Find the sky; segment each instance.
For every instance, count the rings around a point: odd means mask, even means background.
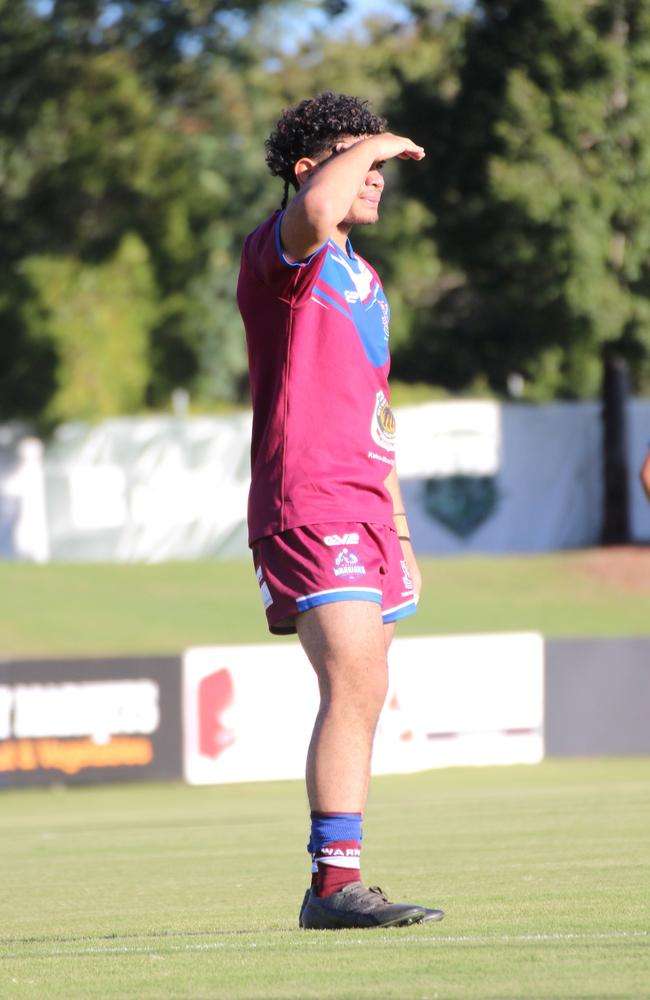
[[[307,39],[313,30],[329,25],[329,31],[344,35],[354,30],[356,26],[360,26],[371,17],[389,17],[394,20],[408,19],[408,12],[400,0],[348,0],[348,10],[329,23],[323,12],[308,8],[312,5],[305,4],[304,16],[296,17],[296,8],[300,7],[299,2],[287,17],[290,42],[287,47],[291,50]],[[451,5],[460,11],[469,9],[475,0],[451,0]]]
[[[408,13],[401,0],[348,0],[348,10],[331,21],[317,6],[317,0],[312,0],[303,4],[298,0],[282,18],[282,31],[285,41],[284,47],[290,51],[296,48],[307,39],[314,30],[327,27],[329,32],[343,35],[353,31],[371,17],[389,17],[394,21],[408,19]],[[107,5],[103,18],[104,26],[109,25],[119,17],[120,7],[119,0]],[[52,12],[53,0],[31,0],[35,9],[42,15],[47,16]],[[236,31],[245,31],[245,22],[236,14],[225,15],[232,21],[231,27]],[[474,0],[451,0],[451,4],[459,10],[470,8]]]

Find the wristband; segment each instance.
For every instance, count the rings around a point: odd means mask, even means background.
[[[401,541],[406,541],[411,542],[411,537],[409,536],[398,536],[398,539]]]

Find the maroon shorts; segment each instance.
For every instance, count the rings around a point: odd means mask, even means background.
[[[349,522],[309,525],[259,539],[252,546],[255,568],[270,631],[275,634],[290,634],[296,631],[294,620],[296,614],[320,605],[341,601],[370,601],[381,605],[383,621],[387,623],[415,613],[416,605],[412,583],[396,532],[390,526]]]

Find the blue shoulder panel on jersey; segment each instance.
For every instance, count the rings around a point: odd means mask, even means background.
[[[374,367],[382,367],[388,361],[389,319],[390,313],[388,303],[378,281],[358,257],[348,255],[330,244],[325,256],[319,275],[320,281],[338,293],[349,305],[352,319],[360,338],[367,358]],[[341,306],[333,303],[343,313]]]

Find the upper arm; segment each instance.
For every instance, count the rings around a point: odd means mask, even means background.
[[[295,300],[307,294],[318,272],[318,260],[315,253],[309,258],[300,262],[294,261],[287,257],[281,241],[281,226],[284,216],[275,214],[246,239],[242,258],[244,271],[269,288],[273,294],[282,299]]]
[[[280,228],[280,238],[283,251],[288,261],[294,263],[304,261],[321,248],[331,235],[328,230],[328,221],[324,218],[313,203],[314,199],[309,197],[309,190],[302,189],[291,201],[282,218]]]

